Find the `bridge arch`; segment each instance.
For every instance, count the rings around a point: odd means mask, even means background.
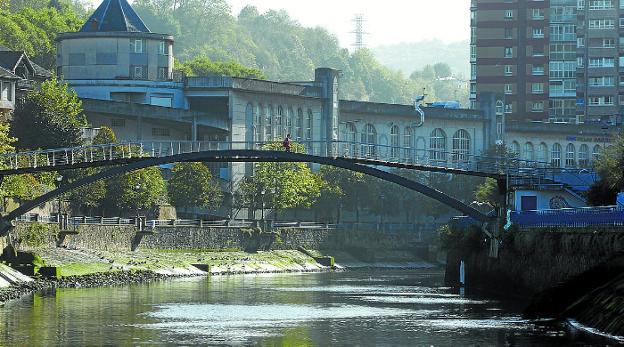
[[[458,211],[483,223],[487,222],[490,218],[479,211],[452,197],[421,183],[407,179],[401,176],[369,166],[359,164],[345,160],[283,151],[210,151],[187,153],[164,157],[142,159],[95,174],[75,181],[60,187],[22,205],[2,218],[2,222],[0,226],[0,236],[6,235],[11,227],[10,222],[16,218],[30,211],[38,206],[72,190],[97,181],[114,177],[122,174],[149,167],[180,162],[307,162],[336,167],[366,174],[404,187],[436,200]]]

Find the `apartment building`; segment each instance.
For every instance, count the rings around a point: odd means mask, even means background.
[[[620,105],[624,105],[624,59],[619,58],[619,49],[624,47],[624,37],[620,39],[620,30],[624,31],[624,0],[471,0],[471,108],[479,108],[479,93],[490,92],[503,94],[502,104],[507,121],[546,121],[552,123],[601,123],[613,125],[622,123]]]

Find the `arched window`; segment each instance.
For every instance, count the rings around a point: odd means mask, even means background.
[[[548,150],[548,146],[544,143],[543,142],[538,146],[537,157],[538,165],[542,166],[546,165],[549,161]]]
[[[534,145],[530,142],[526,142],[524,145],[522,159],[528,161],[534,161],[535,159]]]
[[[273,130],[274,114],[274,110],[272,105],[268,105],[268,112],[266,112],[265,119],[265,141],[273,141],[274,137]]]
[[[306,140],[308,141],[312,141],[312,137],[313,135],[312,131],[313,125],[313,113],[311,109],[308,109],[307,114],[306,125],[305,123],[306,131]]]
[[[592,158],[593,163],[595,163],[599,158],[599,157],[602,152],[602,147],[599,145],[595,145],[593,149]]]
[[[295,126],[295,133],[296,140],[297,142],[301,142],[303,138],[303,120],[304,116],[303,111],[300,107],[297,111],[297,116]]]
[[[446,135],[444,131],[440,128],[436,128],[431,132],[430,137],[430,145],[429,143],[430,155],[429,153],[430,160],[437,161],[447,161],[446,152]]]
[[[289,134],[293,135],[293,121],[294,113],[292,107],[289,107],[287,110],[286,123],[286,133]]]
[[[283,121],[284,115],[284,111],[282,106],[278,106],[277,115],[275,119],[275,121],[276,137],[279,139],[283,139],[284,135],[285,137],[284,130]]]
[[[565,167],[570,168],[574,168],[576,165],[576,152],[574,144],[570,143],[569,143],[566,148],[566,156]]]
[[[579,149],[579,166],[582,168],[588,168],[589,166],[589,149],[588,145],[584,144],[582,144]]]
[[[404,132],[403,142],[404,152],[404,159],[407,160],[411,160],[413,156],[412,155],[411,150],[413,145],[412,138],[412,128],[410,127],[405,127]]]
[[[511,144],[511,146],[510,150],[516,157],[516,158],[520,156],[520,146],[518,142],[517,141],[513,141]]]
[[[453,162],[468,162],[470,158],[471,144],[470,134],[465,129],[460,129],[454,133],[452,143],[452,151],[453,153],[452,158]]]
[[[258,135],[255,141],[262,142],[264,141],[263,133],[264,134],[263,130],[265,113],[264,108],[262,104],[258,104],[256,108],[255,116],[256,122],[255,120],[256,131]]]
[[[346,122],[346,142],[344,148],[344,155],[348,157],[357,157],[358,153],[357,138],[357,130],[356,125],[352,122]]]
[[[364,130],[361,137],[362,147],[362,154],[369,158],[375,158],[377,153],[377,133],[375,127],[371,124],[366,124]]]
[[[400,150],[399,145],[400,147],[400,141],[399,126],[395,125],[391,127],[390,132],[390,145],[391,149],[390,154],[391,154],[391,158],[394,159],[399,157]]]
[[[559,143],[555,143],[552,148],[551,155],[551,165],[555,167],[561,167],[561,156],[562,148],[560,144]]]

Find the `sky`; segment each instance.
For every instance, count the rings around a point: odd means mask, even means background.
[[[469,14],[470,0],[382,0],[305,0],[227,0],[236,16],[245,5],[254,5],[262,12],[271,9],[283,9],[289,12],[290,16],[306,26],[321,26],[338,36],[342,47],[348,47],[354,42],[354,35],[351,33],[354,29],[353,17],[357,14],[362,14],[366,20],[364,30],[369,33],[364,38],[365,45],[369,47],[406,42],[412,42],[431,39],[438,39],[447,43],[468,40],[470,35],[469,22]],[[86,0],[96,7],[102,0]]]

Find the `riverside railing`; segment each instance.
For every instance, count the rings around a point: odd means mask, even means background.
[[[144,220],[144,226],[148,228],[165,227],[235,228],[247,228],[265,225],[273,229],[312,229],[370,231],[381,231],[390,233],[407,232],[427,233],[435,231],[441,224],[431,223],[385,223],[363,222],[345,222],[337,224],[332,223],[314,222],[270,221],[234,219],[214,220],[188,219],[170,219],[166,220]],[[92,225],[125,226],[138,226],[137,217],[126,218],[118,217],[106,217],[70,216],[59,215],[45,216],[37,214],[26,214],[15,219],[16,222],[29,223],[58,224],[65,219],[68,226]]]
[[[338,141],[327,142],[323,141],[293,141],[305,144],[305,154],[342,159],[356,159],[372,164],[396,164],[476,172],[491,175],[545,179],[551,178],[563,172],[577,173],[588,169],[561,168],[551,163],[523,160],[515,158],[471,155],[468,151],[447,151],[443,149],[419,149],[411,147],[392,146],[358,142]],[[112,144],[93,145],[69,148],[54,149],[2,154],[0,158],[0,167],[7,170],[15,170],[29,168],[53,168],[79,164],[98,163],[109,161],[121,162],[143,158],[159,158],[183,154],[209,151],[252,150],[262,151],[271,150],[267,144],[272,142],[189,141],[143,141]]]
[[[591,226],[620,227],[624,226],[624,209],[614,206],[607,207],[569,208],[550,210],[522,211],[513,211],[510,216],[512,224],[516,225],[522,229],[538,228],[557,227],[580,228]]]

